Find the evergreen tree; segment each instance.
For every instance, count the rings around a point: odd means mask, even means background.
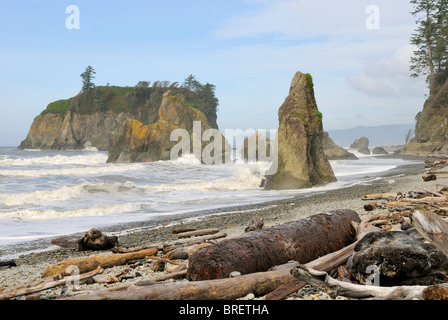
[[[91,81],[95,78],[94,74],[96,74],[96,73],[92,66],[89,65],[85,70],[80,76],[82,77],[82,81],[83,85],[82,86],[82,91],[90,90],[94,88],[95,86],[95,84]]]
[[[448,11],[447,6],[448,0],[410,0],[410,3],[414,5],[414,11],[410,13],[418,19],[416,21],[417,27],[411,38],[411,43],[417,47],[411,60],[411,69],[413,78],[423,75],[427,75],[429,84],[433,82],[435,75],[446,68],[448,55],[447,51],[448,40],[447,27]]]

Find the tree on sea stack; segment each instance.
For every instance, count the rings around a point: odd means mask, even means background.
[[[95,84],[91,81],[95,78],[94,74],[96,74],[96,73],[93,67],[89,65],[81,75],[80,75],[82,78],[83,87],[82,85],[82,91],[90,90],[94,88],[95,86]]]
[[[313,80],[310,74],[304,74],[298,71],[292,80],[288,96],[279,110],[279,126],[276,139],[277,141],[277,171],[272,175],[268,175],[266,179],[265,189],[270,190],[301,189],[336,181],[335,175],[329,162],[324,153],[322,140],[323,136],[322,113],[318,110],[314,94],[314,87]]]

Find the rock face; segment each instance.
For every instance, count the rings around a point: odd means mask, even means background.
[[[417,122],[415,130],[415,137],[403,148],[402,153],[411,154],[418,154],[444,153],[448,152],[448,69],[436,75],[435,79],[431,85],[430,94],[424,105],[423,109],[416,117]]]
[[[123,134],[117,136],[111,139],[109,147],[109,154],[107,162],[131,163],[132,162],[150,162],[162,160],[170,160],[171,151],[174,146],[178,144],[178,140],[171,142],[171,135],[174,130],[179,129],[184,129],[188,131],[189,144],[190,146],[189,152],[193,153],[193,140],[194,122],[200,122],[198,129],[202,133],[207,130],[212,128],[202,112],[188,105],[183,95],[173,95],[171,91],[167,91],[163,96],[161,105],[159,109],[159,119],[155,124],[144,125],[140,121],[133,119],[128,119],[125,124]],[[230,148],[226,140],[221,136],[222,142],[221,146],[223,161],[226,161],[226,156],[230,156]],[[201,140],[198,144],[202,153],[205,144]]]
[[[365,137],[361,137],[361,138],[356,140],[351,144],[350,149],[357,149],[368,148],[369,146],[369,139]]]
[[[34,120],[30,128],[27,138],[20,144],[19,149],[68,150],[83,149],[88,146],[93,146],[100,150],[107,150],[109,143],[109,137],[119,133],[122,129],[127,118],[135,117],[135,114],[125,113],[120,113],[116,114],[112,112],[96,113],[90,115],[77,113],[69,111],[64,115],[49,113],[37,116]]]
[[[277,151],[277,169],[275,173],[267,176],[266,180],[265,189],[270,190],[295,189],[308,188],[312,186],[336,181],[334,173],[330,164],[323,151],[322,136],[323,136],[322,115],[318,110],[314,95],[313,81],[310,75],[297,72],[292,80],[288,96],[279,110],[279,126],[276,138],[278,142]]]
[[[323,132],[323,136],[322,140],[324,151],[325,154],[328,160],[358,160],[358,159],[354,154],[349,152],[345,149],[337,145],[330,137],[328,133],[329,132]]]

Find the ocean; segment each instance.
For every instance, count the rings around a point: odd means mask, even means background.
[[[106,163],[108,152],[101,152],[94,149],[79,151],[58,151],[18,150],[14,147],[0,147],[0,252],[10,247],[40,239],[50,239],[56,237],[119,224],[151,220],[158,217],[170,215],[180,215],[191,212],[253,204],[308,195],[318,192],[371,182],[382,177],[384,173],[399,166],[416,162],[389,157],[356,155],[361,159],[356,161],[342,160],[330,161],[338,181],[324,186],[303,190],[281,191],[266,191],[260,186],[263,174],[269,167],[269,163],[245,163],[237,158],[233,164],[213,165],[202,165],[192,156],[185,156],[175,161],[161,161],[150,163],[118,164]]]

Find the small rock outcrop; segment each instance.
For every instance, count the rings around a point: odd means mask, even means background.
[[[328,160],[324,154],[322,140],[323,135],[322,116],[317,107],[314,94],[314,87],[311,75],[297,72],[294,77],[291,83],[289,94],[282,105],[279,110],[279,126],[277,134],[277,160],[275,173],[271,174],[266,177],[265,189],[270,190],[301,189],[336,181],[336,177]]]
[[[371,152],[369,148],[367,147],[363,147],[359,149],[358,152],[365,155],[371,155]]]
[[[331,139],[328,133],[329,132],[323,132],[323,137],[322,142],[323,144],[324,152],[328,160],[358,160],[358,159],[354,154],[339,146]]]
[[[377,155],[386,155],[390,153],[382,147],[375,147],[372,152],[372,154]]]
[[[369,146],[369,139],[366,137],[362,137],[356,140],[351,144],[350,149],[358,149],[368,148]]]
[[[188,105],[183,95],[173,95],[171,91],[167,91],[163,96],[159,111],[159,120],[153,124],[145,125],[139,121],[134,119],[127,119],[123,134],[117,136],[111,139],[109,147],[109,154],[107,162],[127,163],[138,162],[152,162],[162,160],[171,160],[171,149],[180,142],[178,141],[171,141],[171,135],[174,130],[179,129],[185,129],[189,135],[190,153],[194,153],[193,139],[194,122],[200,122],[199,131],[200,135],[209,129],[213,129],[202,112]],[[224,137],[215,129],[221,137],[222,141],[221,148],[217,150],[222,158],[222,163],[226,162],[228,157],[230,157],[230,147]],[[202,154],[205,144],[200,137],[198,143]]]

